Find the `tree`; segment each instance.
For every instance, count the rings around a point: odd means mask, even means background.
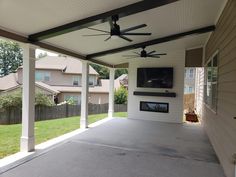
[[[109,69],[105,67],[95,64],[90,64],[96,71],[100,75],[101,79],[109,79]],[[123,74],[127,74],[128,72],[128,70],[126,69],[116,69],[115,72],[115,79],[122,75]]]
[[[127,89],[123,86],[122,86],[117,90],[115,92],[115,97],[114,98],[115,104],[126,104],[127,103],[128,93]]]
[[[19,45],[19,44],[16,43],[11,41],[0,40],[0,76],[4,76],[14,72],[16,72],[17,68],[22,65],[23,61],[23,54],[22,50]]]
[[[47,56],[48,56],[47,52],[43,52],[45,53],[39,53],[37,57],[37,58],[41,59],[39,58],[43,58]]]
[[[115,72],[115,78],[117,78],[122,75],[124,74],[128,74],[128,70],[126,69],[116,69]]]

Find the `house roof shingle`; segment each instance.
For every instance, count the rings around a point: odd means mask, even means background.
[[[5,90],[16,87],[20,84],[17,82],[17,73],[10,73],[10,74],[1,78],[0,79],[0,90]]]
[[[70,57],[63,56],[65,57],[59,56],[46,56],[46,57],[36,60],[36,69],[47,69],[60,70],[64,70],[64,73],[69,74],[81,74],[82,72],[82,63],[80,60]],[[89,67],[89,74],[91,74],[98,75],[98,74],[90,65]]]

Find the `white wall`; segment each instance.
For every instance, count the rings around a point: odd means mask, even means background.
[[[185,50],[179,50],[177,51],[167,52],[167,56],[164,56],[159,59],[143,59],[137,58],[130,61],[129,66],[129,78],[128,109],[128,118],[137,119],[150,120],[157,121],[170,122],[179,123],[183,122],[183,101],[184,79],[184,72],[185,54]],[[137,68],[143,67],[174,67],[174,79],[173,88],[171,89],[144,88],[136,88],[137,74]],[[139,111],[140,101],[164,102],[169,103],[169,113],[159,113]],[[133,91],[164,92],[166,89],[170,92],[174,92],[178,95],[175,98],[167,97],[141,96],[137,96],[133,95]]]

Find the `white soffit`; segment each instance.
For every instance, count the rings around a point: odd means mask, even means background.
[[[149,25],[145,28],[134,31],[137,32],[150,32],[153,34],[150,36],[130,36],[134,41],[130,43],[121,39],[111,40],[104,42],[107,36],[88,37],[84,37],[81,35],[90,34],[99,34],[100,32],[93,31],[88,29],[84,29],[59,36],[46,40],[46,42],[59,46],[73,50],[81,53],[85,55],[101,51],[124,46],[145,41],[151,40],[157,38],[187,31],[215,24],[215,20],[223,4],[223,0],[180,0],[180,1],[164,6],[143,12],[122,18],[120,19],[118,23],[121,27],[123,29],[144,23]],[[96,28],[109,31],[109,23],[104,23],[92,27]]]
[[[0,0],[0,26],[6,29],[17,32],[19,34],[25,35],[29,35],[35,33],[68,23],[88,17],[102,13],[107,11],[138,2],[138,0]]]
[[[148,27],[134,31],[135,32],[151,32],[152,36],[130,36],[134,41],[131,43],[120,39],[104,42],[105,37],[83,37],[84,34],[91,34],[98,33],[87,29],[84,29],[48,39],[43,41],[70,51],[83,54],[85,55],[124,46],[151,40],[162,37],[195,29],[212,25],[214,25],[219,13],[227,0],[180,0],[180,1],[164,6],[122,18],[118,23],[122,29],[145,23]],[[33,0],[0,0],[0,28],[7,29],[26,36],[61,25],[66,24],[81,19],[95,15],[124,6],[137,2],[137,0],[95,0],[41,0],[37,1]],[[197,45],[203,45],[207,38],[205,34],[157,45],[156,47],[166,46],[164,49],[168,51],[180,46],[187,48],[195,47]],[[123,63],[120,54],[103,56],[100,60],[109,63],[116,64]],[[92,27],[110,31],[108,23],[104,23]]]
[[[156,50],[157,53],[167,53],[167,55],[178,50],[185,50],[189,48],[202,47],[202,45],[206,39],[209,34],[210,33],[205,33],[207,34],[203,34],[195,36],[191,36],[177,40],[164,43],[146,47],[146,49],[144,49],[148,52],[149,51]],[[122,56],[125,55],[136,55],[132,52],[138,52],[139,54],[142,49],[140,48],[137,49],[135,49],[127,51],[117,53],[104,56],[96,58],[97,61],[100,61],[108,63],[114,65],[130,62],[131,61],[140,60],[143,59],[139,57],[132,59],[128,59],[125,57]],[[153,59],[147,58],[147,60],[156,60],[158,61],[160,59]],[[164,59],[165,57],[166,56],[161,56],[161,59]]]

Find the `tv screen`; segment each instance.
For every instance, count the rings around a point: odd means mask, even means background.
[[[137,87],[156,88],[172,88],[173,86],[173,68],[138,68],[137,71]]]

